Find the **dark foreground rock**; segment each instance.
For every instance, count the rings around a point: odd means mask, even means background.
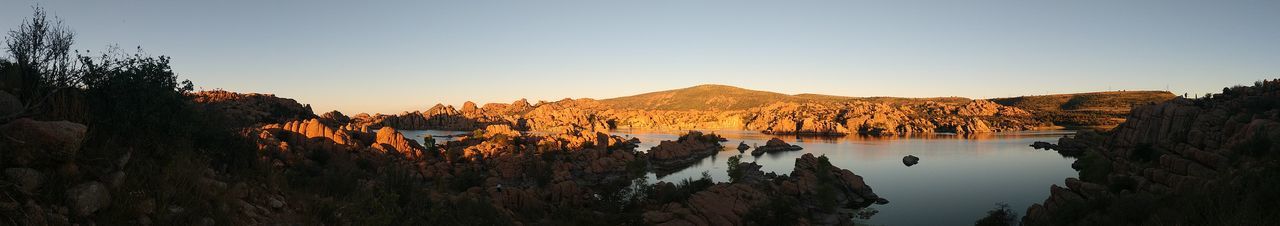
[[[745,180],[735,183],[720,183],[692,195],[688,202],[676,202],[668,203],[657,209],[643,213],[644,223],[655,225],[733,225],[766,224],[770,222],[785,222],[798,225],[851,225],[857,210],[878,203],[888,202],[874,193],[861,177],[849,171],[832,166],[825,156],[817,158],[811,154],[806,154],[796,159],[793,171],[787,176],[782,176],[760,173],[758,167],[743,167],[746,175],[764,175],[765,180]],[[781,219],[769,219],[777,216],[791,216],[795,218]]]
[[[1080,171],[1078,178],[1066,178],[1065,187],[1050,185],[1050,196],[1041,203],[1032,205],[1022,219],[1023,225],[1271,225],[1280,220],[1274,192],[1280,180],[1280,144],[1280,100],[1280,81],[1271,80],[1257,83],[1251,87],[1235,87],[1224,89],[1223,93],[1200,99],[1175,99],[1162,103],[1134,108],[1126,121],[1108,134],[1096,135],[1085,133],[1058,140],[1059,151],[1079,152],[1077,161],[1071,165]]]

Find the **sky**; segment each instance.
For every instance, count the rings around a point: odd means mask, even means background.
[[[269,93],[311,104],[317,113],[326,111],[395,113],[426,109],[438,103],[460,106],[464,101],[509,103],[520,98],[551,101],[567,98],[608,98],[706,84],[722,84],[790,94],[811,93],[851,96],[960,97],[983,98],[1114,90],[1169,90],[1178,94],[1219,92],[1222,88],[1280,76],[1280,1],[1089,0],[1079,1],[1010,0],[1006,1],[751,1],[646,0],[642,1],[477,0],[459,1],[140,1],[136,0],[62,1],[0,0],[0,28],[14,29],[31,13],[31,6],[40,5],[77,32],[76,49],[99,51],[115,45],[128,50],[140,46],[146,54],[172,56],[172,66],[180,77],[194,81],[198,89]]]

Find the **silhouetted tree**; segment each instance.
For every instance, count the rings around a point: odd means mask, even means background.
[[[60,90],[77,87],[78,81],[74,66],[74,59],[70,56],[71,47],[74,42],[74,33],[56,17],[51,19],[41,7],[33,7],[33,15],[15,30],[11,30],[5,40],[8,56],[5,62],[0,62],[0,89],[15,94],[26,103],[25,110],[16,115],[0,116],[0,121],[27,115],[34,115],[46,110],[46,103]]]

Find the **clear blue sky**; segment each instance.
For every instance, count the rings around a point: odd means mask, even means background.
[[[711,83],[787,93],[816,93],[853,96],[960,96],[977,98],[1126,89],[1170,89],[1178,94],[1215,92],[1226,86],[1280,76],[1280,1],[1114,1],[699,1],[677,0],[614,1],[415,1],[364,3],[360,1],[254,1],[44,1],[40,4],[71,26],[79,35],[76,49],[101,50],[114,43],[126,49],[141,45],[149,54],[172,56],[175,70],[201,88],[276,94],[312,104],[317,111],[372,112],[392,113],[426,108],[439,102],[457,105],[466,100],[506,103],[516,99],[606,98]],[[0,28],[13,29],[36,1],[8,0],[0,2]]]

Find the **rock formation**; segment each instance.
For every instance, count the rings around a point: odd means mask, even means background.
[[[920,158],[913,155],[906,155],[908,156],[904,156],[902,162],[903,160],[904,165],[908,167],[915,165],[919,163]]]
[[[1138,107],[1133,110],[1126,121],[1106,136],[1080,134],[1073,138],[1062,138],[1057,146],[1079,149],[1083,154],[1072,166],[1080,170],[1080,178],[1066,178],[1065,188],[1055,185],[1050,187],[1051,194],[1044,202],[1030,207],[1022,221],[1024,225],[1195,224],[1234,222],[1229,224],[1264,224],[1276,221],[1274,205],[1268,200],[1259,200],[1257,194],[1273,192],[1267,190],[1280,178],[1268,173],[1280,168],[1276,163],[1276,134],[1280,134],[1280,118],[1277,114],[1280,81],[1273,80],[1260,82],[1251,87],[1233,87],[1207,98],[1191,100],[1179,98],[1158,104]],[[1219,200],[1229,200],[1229,207],[1205,208],[1223,204]]]
[[[876,194],[863,181],[861,177],[847,170],[834,167],[823,157],[815,157],[811,154],[805,154],[796,160],[794,169],[788,176],[766,175],[767,180],[743,180],[743,182],[717,184],[692,195],[687,202],[665,204],[661,208],[643,213],[645,224],[662,225],[746,225],[746,219],[764,216],[750,216],[749,213],[772,215],[786,215],[767,210],[764,206],[772,202],[797,204],[788,210],[800,215],[798,219],[787,219],[793,223],[799,224],[836,225],[845,225],[852,224],[853,212],[845,210],[863,208],[875,203],[888,203]],[[756,167],[743,167],[752,171],[746,175],[765,175]]]
[[[199,110],[214,112],[215,115],[228,117],[228,122],[236,125],[247,126],[259,123],[267,124],[278,123],[283,123],[294,120],[311,118],[315,116],[309,105],[303,105],[292,99],[282,98],[269,94],[245,93],[237,93],[219,90],[192,93],[193,101]]]
[[[722,150],[723,146],[719,143],[723,138],[715,134],[704,134],[698,131],[691,131],[680,136],[678,140],[674,141],[663,141],[658,145],[648,150],[648,155],[651,166],[661,175],[676,171],[687,167],[701,160],[706,157],[713,155]]]
[[[757,147],[752,152],[752,156],[760,156],[769,153],[779,152],[786,151],[793,151],[802,150],[803,148],[797,145],[792,145],[785,142],[778,138],[773,138],[766,142],[766,145]]]
[[[73,161],[85,138],[87,127],[83,125],[64,121],[51,122],[47,121],[37,121],[27,118],[21,118],[0,126],[0,147],[5,150],[0,156],[1,161],[18,166],[27,166],[35,164],[41,165]]]

